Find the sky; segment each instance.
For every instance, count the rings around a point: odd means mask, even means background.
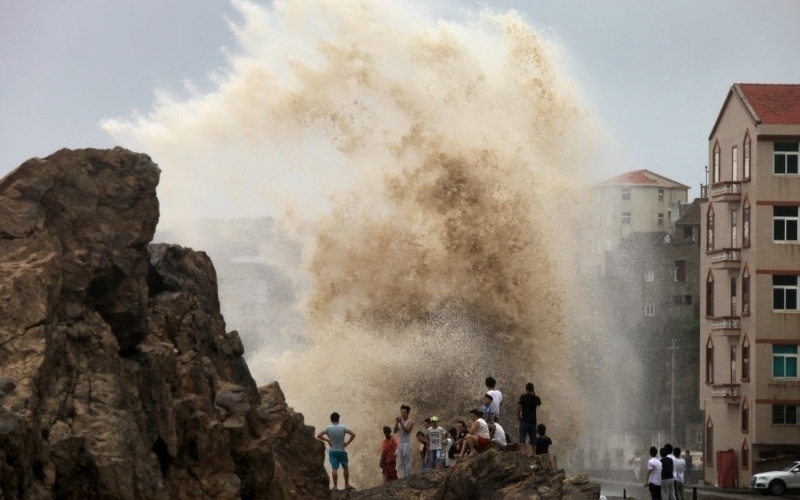
[[[690,198],[696,196],[704,180],[708,135],[732,83],[800,83],[800,67],[792,53],[800,44],[800,2],[793,0],[746,1],[742,0],[677,0],[665,1],[627,0],[505,0],[479,3],[471,0],[431,0],[425,3],[434,16],[454,20],[464,19],[469,11],[487,7],[499,11],[515,9],[544,35],[560,43],[569,74],[576,81],[586,105],[623,152],[598,175],[605,178],[630,170],[648,169],[690,186]],[[30,157],[48,155],[63,147],[111,147],[118,144],[99,126],[104,119],[123,119],[152,109],[157,91],[180,93],[187,82],[200,91],[213,88],[213,75],[228,67],[226,54],[237,49],[231,25],[240,21],[239,11],[226,0],[36,0],[1,0],[0,5],[0,175],[4,175]]]

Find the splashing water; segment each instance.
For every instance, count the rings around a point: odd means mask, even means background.
[[[162,226],[178,226],[183,218],[276,215],[292,234],[303,235],[308,292],[300,306],[306,312],[304,345],[281,353],[268,348],[247,354],[255,378],[277,377],[294,407],[318,428],[327,425],[329,412],[338,411],[359,436],[352,446],[354,479],[364,485],[379,481],[365,472],[376,461],[382,425],[391,425],[401,403],[411,404],[416,421],[437,413],[448,428],[479,403],[485,376],[494,375],[506,397],[503,413],[507,422],[526,381],[533,381],[545,403],[541,417],[566,450],[582,420],[581,396],[571,375],[568,296],[575,266],[572,255],[578,211],[578,183],[599,134],[560,65],[558,45],[541,38],[518,14],[481,11],[460,22],[437,20],[421,7],[394,1],[338,0],[286,1],[267,6],[236,0],[244,22],[233,27],[240,47],[230,55],[230,70],[215,78],[215,90],[182,98],[159,95],[151,115],[104,122],[104,128],[126,146],[148,152],[162,168]],[[245,336],[269,336],[270,332],[240,332]]]

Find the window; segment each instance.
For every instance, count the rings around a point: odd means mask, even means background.
[[[731,248],[738,248],[738,230],[737,226],[738,222],[738,213],[736,210],[732,210],[730,214],[731,226]]]
[[[798,305],[797,301],[798,295],[798,276],[793,276],[773,275],[772,279],[773,283],[773,310],[798,310]]]
[[[791,207],[787,206],[773,206],[773,240],[777,241],[798,242],[798,206]]]
[[[658,192],[658,201],[664,201],[664,189],[659,189]]]
[[[684,295],[684,302],[686,305],[690,305],[693,303],[693,299],[691,294],[688,294]]]
[[[773,378],[797,378],[798,345],[773,345]]]
[[[746,133],[743,146],[743,163],[744,161],[743,169],[744,167],[743,178],[745,180],[750,180],[750,148],[751,144],[750,140],[749,133]]]
[[[645,281],[650,281],[650,282],[654,281],[654,271],[652,270],[646,270],[644,273],[644,277]]]
[[[664,215],[663,213],[659,213],[657,217],[657,226],[659,227],[663,227],[664,223]]]
[[[714,447],[713,444],[713,423],[710,417],[709,418],[706,425],[705,442],[705,449],[703,455],[707,466],[713,466]]]
[[[650,304],[646,304],[648,305],[645,305],[645,315],[648,316],[654,316],[654,305]]]
[[[748,316],[750,313],[749,307],[750,303],[750,280],[749,271],[745,269],[742,279],[742,315]]]
[[[737,316],[737,282],[736,278],[731,278],[730,287],[731,307],[731,311],[730,316]]]
[[[749,470],[749,447],[746,438],[742,445],[741,452],[741,466],[742,470]]]
[[[684,241],[688,241],[693,242],[695,241],[695,237],[694,228],[692,227],[684,227],[683,230],[683,237]]]
[[[707,251],[712,251],[714,248],[714,215],[713,206],[709,206],[707,214]]]
[[[717,183],[720,182],[720,147],[718,142],[714,145],[713,156],[713,183]]]
[[[737,380],[736,375],[737,362],[736,364],[737,356],[737,346],[733,344],[730,348],[730,381],[733,385]]]
[[[732,181],[738,181],[738,150],[737,146],[733,146],[731,151],[732,155],[731,157]]]
[[[746,337],[743,342],[742,349],[742,380],[749,380],[749,360],[750,348],[749,341]]]
[[[743,400],[741,410],[741,433],[749,433],[749,407],[746,396]]]
[[[772,405],[772,425],[797,425],[797,405]]]
[[[674,263],[674,281],[679,282],[686,282],[686,260],[675,260]]]
[[[798,143],[774,143],[774,174],[798,174]]]
[[[622,190],[622,200],[630,200],[631,198],[631,188],[627,187],[623,187]]]
[[[709,272],[706,285],[706,317],[714,317],[714,284],[713,275]]]
[[[621,223],[624,225],[630,225],[631,223],[631,213],[629,212],[623,212],[622,214]]]
[[[706,346],[706,384],[713,384],[714,378],[713,374],[714,370],[714,347],[712,341],[710,336]]]
[[[746,199],[743,209],[743,247],[750,247],[750,209],[749,200]]]

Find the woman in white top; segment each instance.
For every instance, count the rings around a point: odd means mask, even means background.
[[[490,432],[487,423],[481,417],[481,411],[477,409],[470,410],[470,418],[472,422],[468,434],[464,437],[462,449],[457,457],[462,459],[468,451],[480,452],[482,448],[489,446],[491,442]]]

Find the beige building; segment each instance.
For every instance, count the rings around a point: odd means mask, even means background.
[[[800,343],[800,309],[798,298],[800,271],[800,238],[798,233],[800,202],[800,173],[798,169],[798,146],[800,142],[800,85],[733,84],[709,136],[709,184],[701,215],[701,246],[700,407],[704,412],[704,481],[722,486],[748,487],[753,473],[774,469],[800,452],[800,379],[798,375],[798,347]]]
[[[639,170],[625,173],[595,185],[591,189],[593,200],[591,207],[592,213],[585,218],[585,225],[582,235],[581,273],[585,275],[601,275],[605,273],[605,259],[607,251],[615,250],[623,239],[634,233],[672,232],[674,222],[680,217],[680,204],[687,204],[689,187],[647,170]]]

